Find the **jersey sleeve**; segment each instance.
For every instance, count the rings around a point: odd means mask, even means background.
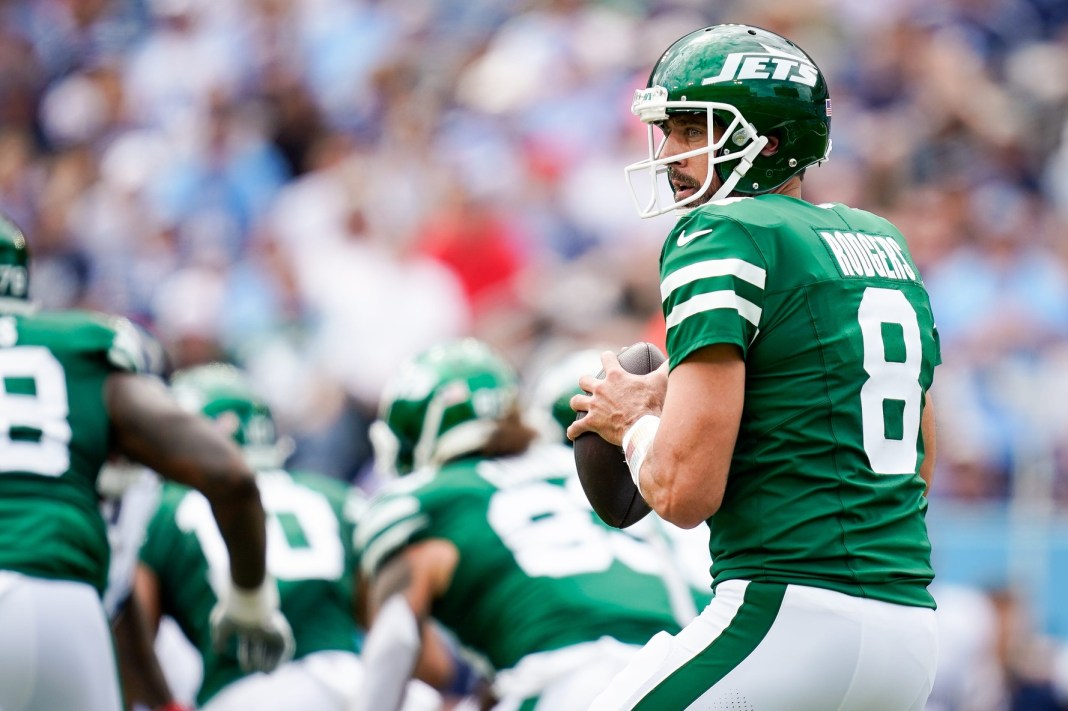
[[[671,369],[675,367],[693,352],[705,346],[721,343],[736,344],[745,355],[759,330],[764,303],[764,293],[767,270],[766,260],[743,225],[731,218],[703,210],[681,220],[668,238],[661,256],[661,297],[667,332],[667,348]]]
[[[344,544],[346,555],[346,562],[347,570],[353,571],[358,568],[359,558],[355,546],[355,540],[358,523],[366,513],[369,505],[367,497],[357,486],[349,486],[346,494],[342,510],[342,529],[345,539]]]
[[[425,538],[432,521],[420,498],[410,493],[389,494],[385,493],[374,500],[361,517],[355,529],[354,540],[360,571],[367,576],[372,576],[387,562],[409,544]]]
[[[119,317],[110,317],[107,322],[114,335],[107,350],[107,359],[110,365],[120,371],[135,373],[150,373],[149,363],[150,353],[154,344],[148,343],[148,337],[141,332],[128,319]]]

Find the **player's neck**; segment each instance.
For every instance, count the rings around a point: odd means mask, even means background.
[[[779,194],[798,199],[804,199],[802,195],[802,179],[798,176],[794,176],[778,187],[770,192],[773,194]]]

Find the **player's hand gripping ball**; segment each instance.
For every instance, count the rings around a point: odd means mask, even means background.
[[[585,494],[595,512],[607,524],[616,528],[625,528],[637,522],[650,512],[650,508],[643,498],[632,480],[622,447],[608,442],[595,433],[586,431],[574,440],[574,453],[579,479]],[[645,342],[640,342],[624,349],[618,355],[620,366],[629,373],[643,375],[654,371],[665,361],[665,356],[655,345]],[[602,370],[597,377],[604,378],[606,373]],[[583,417],[586,412],[579,412],[577,418]]]

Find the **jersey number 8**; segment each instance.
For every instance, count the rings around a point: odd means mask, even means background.
[[[917,314],[902,291],[891,289],[870,287],[865,290],[859,308],[858,315],[863,341],[863,366],[869,377],[860,390],[863,443],[872,470],[878,474],[912,474],[916,472],[917,449],[916,444],[920,427],[922,388],[919,381],[922,350]],[[890,355],[894,346],[886,336],[898,332],[904,347],[903,352]]]
[[[68,419],[69,409],[65,374],[62,365],[47,348],[40,346],[21,346],[0,350],[0,472],[16,472],[58,477],[70,468],[70,453],[69,448],[72,432]]]

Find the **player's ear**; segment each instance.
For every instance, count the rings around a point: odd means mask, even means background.
[[[778,136],[774,135],[768,135],[768,142],[760,154],[762,156],[770,156],[775,154],[778,150],[780,142]]]

